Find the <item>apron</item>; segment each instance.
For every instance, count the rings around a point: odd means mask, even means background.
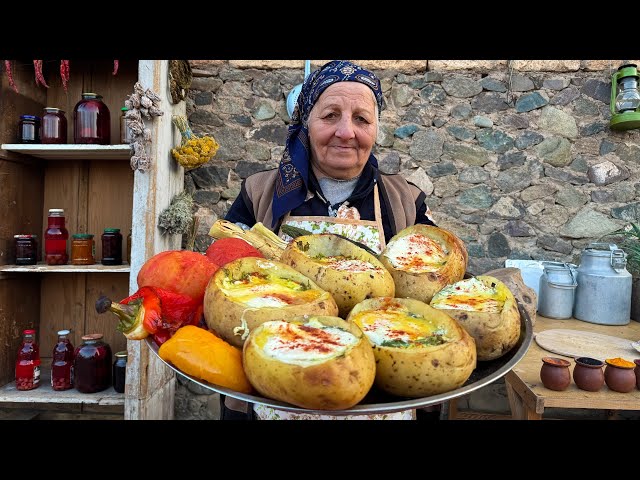
[[[374,187],[374,201],[375,221],[360,220],[355,218],[343,218],[328,216],[300,216],[292,217],[287,214],[281,223],[301,228],[316,233],[330,233],[339,234],[364,244],[379,254],[385,248],[385,241],[380,208],[380,204],[377,183]],[[256,419],[261,420],[406,420],[415,420],[415,410],[408,410],[384,414],[334,415],[329,415],[310,413],[302,413],[279,410],[254,403],[253,408]],[[347,209],[347,216],[360,216],[355,208]],[[280,232],[280,236],[288,240],[291,238]]]

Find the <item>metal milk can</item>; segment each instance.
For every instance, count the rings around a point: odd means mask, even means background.
[[[627,254],[614,244],[594,242],[588,245],[581,254],[581,261],[577,271],[577,284],[574,308],[574,317],[592,323],[610,325],[625,325],[630,322],[632,275],[626,270]]]
[[[542,261],[543,273],[539,281],[538,313],[543,316],[550,318],[562,319],[571,318],[573,311],[575,290],[577,286],[574,269],[575,265],[560,262]]]

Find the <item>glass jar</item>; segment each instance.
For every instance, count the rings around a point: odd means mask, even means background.
[[[130,266],[131,264],[131,246],[132,236],[132,232],[131,229],[127,237],[127,262]]]
[[[40,367],[41,363],[39,351],[39,346],[35,339],[35,330],[26,328],[23,332],[23,339],[17,354],[15,370],[16,386],[17,390],[29,390],[37,388],[40,383]]]
[[[93,144],[110,145],[110,113],[108,107],[102,100],[102,96],[95,93],[82,93],[82,99],[75,105],[73,114],[74,122],[74,143],[79,144]]]
[[[65,227],[65,222],[64,209],[49,209],[48,218],[48,227],[45,233],[45,260],[48,265],[62,265],[67,264],[68,260],[67,247],[67,243],[69,236],[67,229]]]
[[[40,117],[32,115],[21,115],[18,125],[18,143],[29,144],[35,144],[40,143]]]
[[[104,335],[100,333],[82,335],[82,344],[74,349],[74,384],[76,389],[82,393],[92,393],[101,391],[110,387],[112,383],[112,352],[109,344],[102,340]]]
[[[20,234],[18,235],[14,235],[15,251],[15,265],[33,265],[37,264],[38,245],[37,240],[37,236],[28,234],[24,235]]]
[[[58,108],[50,107],[44,108],[44,114],[41,123],[40,136],[42,144],[67,144],[67,122],[64,111]]]
[[[125,107],[121,107],[120,126],[120,142],[123,144],[130,144],[133,140],[134,135],[131,129],[128,125],[128,121],[126,118],[126,114],[129,108]]]
[[[113,366],[113,382],[114,390],[119,393],[125,393],[126,373],[127,358],[128,356],[127,351],[120,351],[115,354],[115,360]]]
[[[122,235],[119,228],[105,228],[101,237],[102,241],[102,265],[122,265]]]
[[[94,235],[90,234],[73,234],[71,244],[71,263],[75,265],[90,265],[95,264],[95,257],[94,259],[95,252]]]
[[[543,365],[540,371],[540,378],[544,386],[550,390],[561,391],[566,389],[571,382],[571,374],[569,368],[570,362],[564,359],[553,357],[544,357],[542,359]]]
[[[68,337],[71,331],[67,330],[59,330],[57,333],[58,337],[57,342],[53,349],[51,369],[51,385],[53,390],[58,391],[67,390],[73,388],[73,374],[74,348]]]

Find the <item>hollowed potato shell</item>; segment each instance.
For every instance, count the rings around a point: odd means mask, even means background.
[[[234,328],[241,327],[243,318],[250,332],[264,322],[272,320],[287,320],[303,314],[336,316],[339,309],[330,294],[304,275],[285,264],[272,260],[268,260],[255,257],[243,257],[228,263],[217,271],[211,278],[205,292],[203,307],[205,319],[208,327],[213,330],[222,338],[236,347],[242,348],[245,341],[240,334],[234,334]],[[316,299],[310,302],[279,307],[249,307],[228,297],[221,288],[224,277],[239,278],[249,272],[259,272],[263,274],[272,274],[301,283],[308,284],[311,289],[317,290],[321,293]]]
[[[314,365],[304,366],[284,362],[266,354],[259,344],[262,333],[271,323],[263,324],[251,332],[243,348],[243,364],[246,375],[253,387],[264,396],[304,408],[319,410],[338,410],[350,408],[357,404],[366,396],[374,382],[376,366],[373,351],[367,339],[357,326],[335,316],[311,316],[324,325],[339,327],[353,334],[359,341],[344,354]],[[288,322],[303,324],[310,318],[301,317]]]
[[[403,229],[390,240],[385,249],[379,256],[379,260],[392,275],[395,285],[395,296],[399,297],[416,299],[426,303],[429,303],[434,294],[439,291],[445,286],[454,283],[463,278],[467,267],[468,255],[465,245],[457,236],[450,232],[441,228],[429,225],[418,224]],[[387,255],[391,245],[400,238],[414,233],[424,235],[444,246],[448,254],[447,263],[434,272],[414,273],[395,268]]]
[[[285,249],[279,260],[310,278],[322,288],[331,293],[339,308],[339,316],[345,318],[354,305],[367,298],[386,296],[394,296],[395,286],[392,276],[377,258],[365,250],[342,238],[332,234],[315,234],[296,237]],[[376,267],[376,270],[356,272],[335,269],[314,260],[317,256],[346,256],[355,259],[368,262]]]
[[[421,397],[439,394],[461,387],[471,375],[476,366],[476,349],[474,339],[450,316],[418,300],[407,298],[375,298],[365,300],[354,307],[347,318],[351,323],[359,312],[382,310],[391,300],[405,306],[409,311],[435,321],[438,326],[446,329],[449,342],[433,346],[423,345],[406,348],[398,347],[379,346],[371,342],[376,360],[376,372],[375,385],[382,390],[391,394],[404,397]]]
[[[504,299],[504,304],[502,312],[494,313],[478,312],[446,308],[437,308],[443,312],[456,319],[469,333],[476,341],[478,361],[486,361],[496,359],[504,355],[515,346],[520,336],[520,315],[515,297],[506,285],[496,278],[491,276],[482,275],[474,277],[487,285],[495,284],[498,296]]]

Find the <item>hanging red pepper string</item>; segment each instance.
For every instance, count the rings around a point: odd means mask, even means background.
[[[37,86],[39,82],[40,83],[47,88],[49,88],[43,75],[43,61],[41,60],[33,60],[34,68],[35,70],[36,84]]]
[[[112,75],[116,75],[118,71],[119,65],[119,60],[114,60],[114,69]]]
[[[5,68],[8,78],[9,83],[16,93],[19,93],[13,77],[10,60],[5,60],[4,62]]]
[[[67,92],[67,87],[69,79],[69,60],[61,60],[60,69],[60,73],[64,90]]]

